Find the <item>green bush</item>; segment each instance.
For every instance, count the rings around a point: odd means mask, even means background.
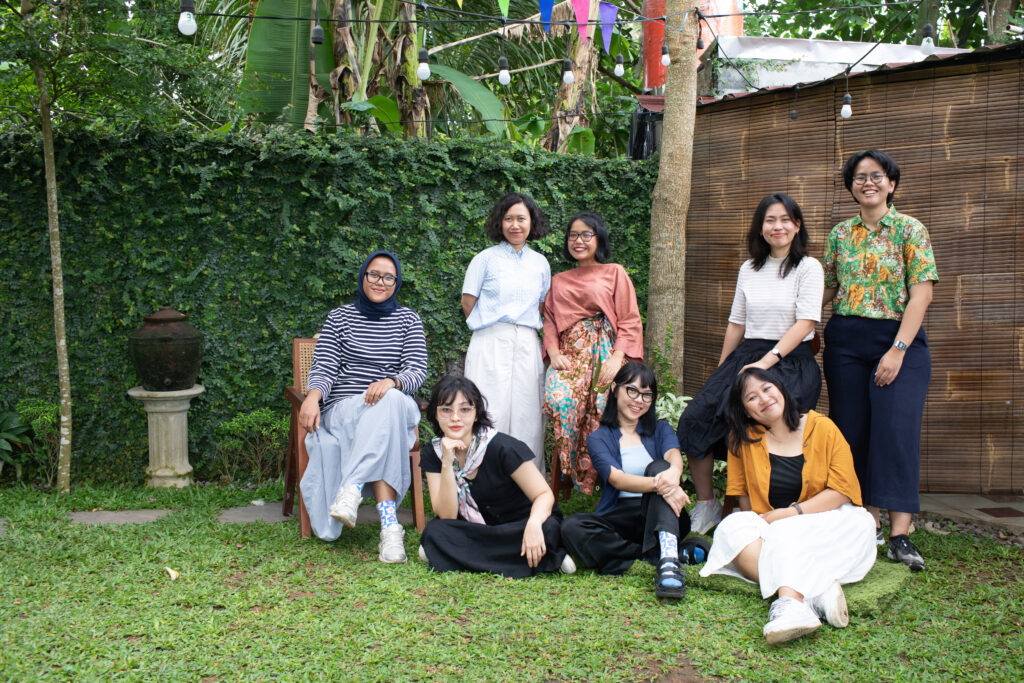
[[[539,150],[518,149],[490,140],[410,141],[342,135],[323,138],[276,134],[258,138],[139,132],[122,137],[65,128],[56,141],[67,325],[73,400],[73,480],[141,484],[147,459],[145,412],[125,391],[138,383],[128,357],[127,338],[147,314],[166,304],[186,313],[206,339],[199,381],[206,389],[189,408],[190,461],[201,473],[215,461],[214,426],[241,412],[284,407],[283,387],[291,382],[291,339],[315,334],[331,309],[352,299],[359,266],[371,249],[388,248],[401,258],[405,281],[398,299],[424,318],[430,365],[425,390],[464,353],[469,337],[458,303],[464,271],[474,254],[489,245],[481,226],[493,202],[507,190],[532,193],[552,221],[553,233],[536,245],[557,272],[569,267],[560,254],[560,239],[567,218],[583,208],[601,211],[608,221],[615,261],[623,264],[636,285],[641,310],[646,310],[649,252],[650,197],[658,171],[655,163],[552,154]],[[49,401],[57,397],[49,249],[40,140],[31,133],[0,132],[0,214],[5,246],[0,251],[0,305],[7,323],[0,332],[0,382]]]
[[[28,434],[29,427],[16,412],[0,411],[0,473],[6,464],[15,467],[17,481],[22,479],[23,469],[26,460],[31,459],[31,453],[25,447],[30,441]]]
[[[51,487],[55,484],[60,454],[60,407],[57,403],[40,399],[26,398],[18,402],[16,410],[21,419],[30,426],[32,437],[27,446],[27,451],[30,455],[30,461],[40,467],[47,486]]]
[[[217,457],[214,467],[214,475],[225,481],[253,481],[260,483],[279,478],[283,471],[289,425],[289,415],[277,413],[267,407],[241,414],[217,426],[215,430]]]

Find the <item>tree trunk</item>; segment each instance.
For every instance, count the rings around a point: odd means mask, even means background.
[[[404,133],[408,137],[426,137],[428,133],[427,119],[429,110],[429,98],[416,73],[418,66],[418,43],[415,5],[410,3],[401,3],[399,9],[399,20],[400,34],[395,43],[395,55],[398,65],[393,90],[396,95],[400,117],[403,122]]]
[[[304,128],[310,132],[317,133],[317,122],[319,104],[331,96],[319,83],[316,76],[315,47],[311,39],[311,34],[316,22],[311,18],[310,24],[309,59],[310,66],[309,73],[309,85],[306,115],[304,121]],[[317,16],[317,0],[311,0],[311,17]]]
[[[923,0],[917,11],[916,28],[915,32],[916,38],[916,42],[923,40],[923,29],[926,24],[931,24],[934,30],[933,34],[935,44],[938,45],[939,41],[939,27],[938,22],[941,0]]]
[[[683,379],[685,300],[686,221],[690,200],[691,167],[696,106],[696,17],[691,14],[687,19],[683,32],[669,28],[665,33],[671,59],[666,78],[664,115],[658,179],[652,195],[650,266],[647,325],[645,342],[648,358],[652,357],[652,349],[663,346],[671,334],[670,348],[666,349],[673,372],[680,385],[672,389],[679,391]],[[678,26],[680,12],[697,7],[697,0],[667,0],[666,11],[670,26]]]
[[[989,0],[986,4],[986,27],[990,37],[995,41],[1000,43],[1007,42],[1010,38],[1007,34],[1007,27],[1016,10],[1020,7],[1020,0]]]
[[[595,29],[593,23],[587,27],[588,40],[582,42],[574,22],[567,29],[568,33],[566,38],[569,42],[573,65],[574,81],[571,85],[560,81],[550,127],[542,142],[542,146],[549,151],[565,152],[568,136],[576,126],[589,127],[589,120],[585,114],[585,91],[589,86],[593,91],[593,81],[599,60],[598,50],[594,43]],[[599,16],[599,0],[591,0],[590,15],[592,19]]]
[[[65,328],[63,280],[54,147],[49,94],[45,73],[41,65],[32,65],[39,98],[39,111],[42,135],[52,276],[54,323],[60,396],[60,452],[57,477],[57,489],[62,492],[69,492],[72,436],[71,393],[70,377]]]
[[[336,123],[351,123],[351,116],[349,112],[340,108],[340,102],[348,102],[359,89],[361,79],[358,62],[358,53],[352,33],[351,24],[352,9],[351,0],[335,0],[332,9],[332,18],[334,19],[333,46],[335,68],[331,71],[330,80],[334,97],[334,112]]]

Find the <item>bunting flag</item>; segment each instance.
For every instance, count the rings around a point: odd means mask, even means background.
[[[604,46],[606,54],[610,54],[611,39],[614,26],[619,8],[611,3],[601,1],[599,7],[601,22],[601,29]]]
[[[510,0],[498,0],[499,7],[501,12],[503,16],[507,18],[509,5]],[[462,0],[458,0],[461,9],[462,4]]]
[[[587,39],[590,7],[590,0],[572,0],[572,4],[576,17],[578,30],[580,35],[581,42],[585,43]]]
[[[553,10],[554,0],[539,0],[539,8],[541,19],[547,33],[550,34],[550,23],[551,15]]]
[[[461,9],[463,5],[463,0],[457,0],[460,10]]]

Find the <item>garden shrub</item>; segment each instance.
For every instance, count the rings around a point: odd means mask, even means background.
[[[56,141],[67,326],[73,398],[73,481],[143,482],[147,460],[146,417],[141,404],[125,395],[138,382],[128,356],[127,339],[146,315],[167,304],[181,310],[206,337],[199,382],[207,390],[193,401],[189,413],[190,462],[201,474],[216,460],[215,426],[237,414],[262,408],[285,409],[283,387],[291,382],[291,339],[315,334],[330,309],[354,298],[356,275],[365,255],[378,247],[394,251],[402,261],[404,281],[398,300],[422,316],[428,341],[429,371],[422,396],[447,367],[456,366],[470,339],[458,304],[463,276],[472,255],[491,244],[483,235],[482,225],[492,203],[507,190],[530,192],[551,218],[553,233],[535,245],[557,272],[570,266],[561,255],[560,242],[566,220],[580,209],[595,209],[605,214],[611,235],[613,260],[623,264],[636,285],[641,311],[646,309],[649,254],[650,195],[656,179],[657,163],[553,154],[489,140],[428,141],[273,133],[260,137],[174,135],[143,130],[120,136],[64,127]],[[0,381],[38,399],[58,398],[41,140],[30,132],[0,132],[0,214],[5,246],[0,252],[0,307],[8,322],[0,333]]]
[[[240,414],[216,427],[215,431],[217,458],[213,468],[215,476],[226,481],[254,481],[258,483],[277,479],[283,472],[289,425],[289,413],[276,412],[268,408],[262,408],[255,411]]]
[[[21,419],[30,426],[32,436],[27,446],[27,451],[30,455],[30,461],[39,467],[48,487],[52,487],[56,481],[60,452],[60,404],[41,399],[27,398],[18,402],[16,410]]]

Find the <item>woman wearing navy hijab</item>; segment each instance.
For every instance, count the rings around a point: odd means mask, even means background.
[[[323,540],[332,541],[339,537],[343,526],[354,527],[358,506],[365,493],[374,495],[381,522],[379,560],[388,563],[405,562],[404,532],[396,517],[396,505],[405,495],[411,482],[408,453],[413,444],[420,414],[412,394],[423,384],[426,371],[426,344],[421,320],[415,312],[398,304],[396,298],[402,282],[400,262],[391,252],[377,251],[366,258],[359,272],[356,302],[338,307],[329,314],[317,342],[307,382],[308,392],[299,412],[299,425],[308,432],[305,438],[309,459],[300,487],[314,533]]]

